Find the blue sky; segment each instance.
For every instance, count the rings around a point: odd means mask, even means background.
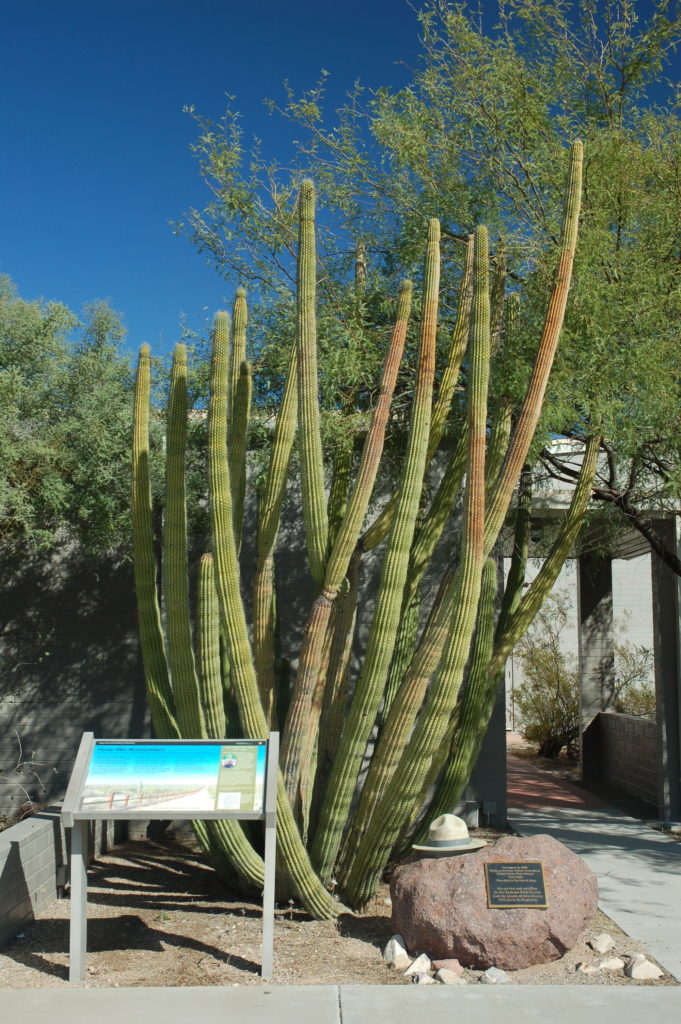
[[[315,84],[322,68],[329,72],[328,106],[335,108],[358,76],[367,87],[405,85],[419,57],[417,10],[426,0],[345,0],[325,5],[305,0],[247,0],[2,0],[0,11],[0,86],[2,90],[0,182],[0,272],[13,277],[23,297],[62,300],[78,312],[85,301],[106,297],[123,312],[129,332],[126,346],[135,351],[146,340],[156,353],[167,352],[178,338],[181,314],[195,330],[210,323],[215,309],[232,305],[232,293],[187,238],[175,236],[170,225],[191,206],[202,207],[209,198],[189,149],[197,129],[182,107],[192,105],[204,116],[219,118],[231,93],[247,133],[262,137],[268,153],[285,161],[291,152],[282,122],[266,114],[263,98],[282,99],[285,78],[298,92]],[[487,14],[486,29],[496,21],[496,0],[481,0]],[[641,13],[650,7],[648,0],[640,0]]]
[[[101,744],[95,747],[87,780],[87,785],[98,786],[120,781],[128,778],[136,782],[142,778],[146,784],[168,784],[170,774],[178,777],[177,781],[183,785],[215,784],[217,778],[221,748],[220,744],[127,745],[129,746]]]
[[[418,57],[418,22],[406,0],[349,0],[326,6],[303,0],[291,4],[275,0],[60,0],[3,0],[0,22],[0,83],[3,95],[0,174],[0,272],[13,277],[23,297],[61,300],[78,311],[85,301],[105,297],[124,313],[129,332],[126,346],[134,350],[146,340],[157,353],[169,350],[177,339],[181,313],[195,329],[218,308],[231,304],[232,295],[187,239],[173,235],[170,225],[191,205],[201,206],[208,198],[189,149],[196,128],[182,106],[193,103],[199,113],[217,118],[226,107],[225,93],[234,94],[246,130],[263,138],[271,153],[286,157],[286,141],[280,125],[263,110],[263,97],[281,98],[284,78],[300,91],[314,84],[322,67],[330,73],[329,98],[336,106],[358,76],[368,87],[403,84]]]
[[[121,785],[127,778],[137,783],[141,779],[147,784],[167,784],[170,776],[177,777],[177,781],[186,786],[214,784],[217,780],[223,743],[189,743],[123,744],[97,743],[93,752],[86,784],[93,786],[98,786],[114,783]],[[257,775],[264,777],[267,753],[267,746],[263,743],[257,747]],[[226,749],[239,754],[239,744],[226,744]]]

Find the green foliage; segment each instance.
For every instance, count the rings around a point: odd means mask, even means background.
[[[124,333],[119,315],[105,303],[92,303],[84,309],[81,321],[62,304],[23,301],[8,278],[0,279],[0,429],[3,439],[3,458],[0,473],[0,535],[3,539],[26,542],[35,549],[51,546],[60,535],[78,536],[88,548],[98,550],[119,543],[129,533],[129,438],[132,398],[131,368],[118,349]]]
[[[418,285],[421,271],[419,242],[429,217],[437,214],[443,225],[443,313],[447,315],[463,263],[466,238],[481,219],[488,225],[493,251],[502,236],[513,290],[522,297],[517,327],[498,352],[491,399],[518,398],[526,385],[561,218],[562,152],[571,140],[580,136],[586,145],[585,186],[571,308],[532,453],[540,454],[550,434],[582,435],[594,423],[612,448],[609,472],[596,497],[619,505],[637,527],[637,510],[671,504],[681,485],[681,458],[677,380],[681,374],[680,320],[681,130],[678,89],[665,83],[681,39],[679,9],[665,0],[646,5],[629,0],[569,4],[564,0],[513,0],[481,15],[473,5],[432,0],[419,11],[423,56],[405,89],[368,92],[358,83],[335,114],[325,109],[325,79],[299,96],[287,85],[282,102],[268,105],[291,128],[291,159],[272,161],[259,144],[251,148],[238,115],[231,108],[218,125],[197,117],[196,155],[214,199],[204,211],[191,211],[182,227],[234,282],[247,282],[266,303],[265,319],[280,326],[269,339],[255,322],[260,369],[282,371],[281,342],[286,332],[295,238],[293,208],[297,181],[314,172],[322,214],[318,248],[321,397],[326,409],[344,409],[343,397],[370,394],[380,329],[385,323],[385,297],[397,266]],[[352,298],[345,287],[358,239],[365,244],[370,266],[359,332]],[[412,393],[414,362],[408,357],[398,389],[407,402]],[[404,435],[395,423],[395,448],[403,451]],[[340,415],[325,420],[342,432]],[[439,368],[446,346],[440,335]],[[549,472],[561,470],[546,459]]]
[[[628,618],[624,618],[616,632],[614,647],[615,661],[615,682],[613,698],[613,710],[617,712],[656,720],[656,699],[654,683],[652,679],[654,671],[654,659],[652,650],[642,645],[634,645],[627,640],[626,633]]]
[[[551,593],[530,628],[515,649],[522,667],[523,681],[514,691],[514,700],[522,720],[521,730],[526,739],[537,744],[540,757],[556,758],[564,748],[569,756],[577,756],[579,729],[579,676],[576,656],[565,651],[561,646],[561,639],[568,622],[569,593],[563,590]],[[653,668],[652,652],[647,648],[632,644],[626,637],[626,619],[616,628],[615,653],[615,676],[609,711],[655,719],[655,690],[650,678]]]
[[[540,757],[556,758],[565,747],[569,755],[576,756],[579,731],[579,679],[575,656],[568,654],[561,650],[560,639],[567,625],[566,594],[555,593],[548,598],[531,627],[516,648],[523,670],[523,683],[514,690],[514,699],[522,719],[522,732],[526,739],[537,744]]]

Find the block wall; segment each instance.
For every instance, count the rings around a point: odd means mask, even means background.
[[[0,948],[48,906],[59,894],[68,879],[68,844],[58,808],[50,808],[15,825],[0,833]],[[92,833],[91,847],[92,853],[99,852],[114,844],[114,822],[98,822]]]
[[[598,720],[599,736],[601,747],[601,776],[603,780],[641,799],[657,808],[659,796],[659,782],[658,729],[655,721],[638,717],[616,713],[601,713]]]

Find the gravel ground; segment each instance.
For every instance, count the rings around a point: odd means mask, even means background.
[[[199,853],[178,844],[146,841],[120,846],[94,863],[89,876],[88,976],[82,987],[259,985],[261,931],[261,906],[227,894]],[[275,984],[406,984],[411,982],[385,964],[380,953],[392,933],[388,888],[384,886],[361,916],[343,915],[335,922],[318,922],[291,906],[278,907],[275,928]],[[0,952],[0,988],[58,987],[67,984],[69,901],[61,898],[50,905],[37,921]],[[588,939],[606,930],[614,937],[615,947],[608,956],[646,952],[599,911],[569,953],[555,962],[509,973],[511,984],[581,984],[672,985],[677,983],[666,971],[659,981],[634,982],[619,973],[582,974],[575,970],[580,960],[597,965],[602,958],[587,946]],[[467,981],[476,983],[481,972],[466,970]]]

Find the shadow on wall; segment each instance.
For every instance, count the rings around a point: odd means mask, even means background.
[[[34,919],[34,911],[21,860],[19,842],[9,842],[5,858],[0,850],[0,947],[14,935],[17,928],[26,921]]]
[[[82,731],[89,730],[100,736],[142,736],[147,734],[143,673],[139,657],[132,566],[121,558],[85,559],[74,546],[65,546],[48,558],[30,558],[6,547],[1,553],[3,578],[0,595],[0,769],[13,769],[19,760],[34,762],[44,790],[33,773],[25,772],[21,782],[32,797],[42,802],[59,798],[65,789]],[[26,800],[26,795],[15,787],[0,788],[0,810],[10,811]]]

